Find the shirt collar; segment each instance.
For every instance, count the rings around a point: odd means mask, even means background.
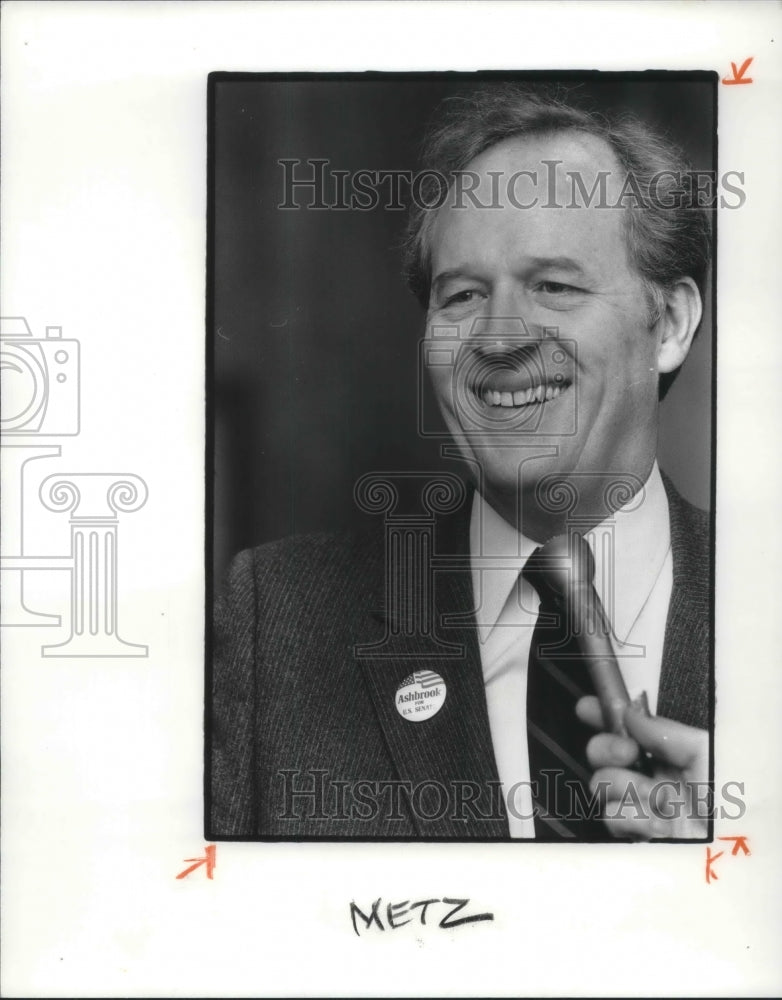
[[[496,624],[511,592],[528,558],[537,547],[537,543],[520,533],[495,511],[493,507],[476,491],[473,501],[470,528],[470,546],[473,592],[477,608],[476,615],[480,642],[484,642]]]
[[[617,638],[624,642],[645,604],[663,567],[670,545],[670,529],[667,497],[656,461],[646,484],[628,503],[586,535],[595,556],[595,585]],[[470,528],[470,546],[473,589],[479,610],[478,629],[483,642],[496,624],[518,576],[537,544],[508,524],[477,491],[473,501]]]

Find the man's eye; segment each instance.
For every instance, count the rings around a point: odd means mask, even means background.
[[[571,292],[578,292],[581,290],[571,285],[553,281],[542,281],[544,282],[539,282],[537,286],[538,290],[548,294],[561,294]]]
[[[469,288],[455,293],[446,297],[442,305],[445,306],[460,304],[466,304],[471,302],[477,297],[478,292]]]

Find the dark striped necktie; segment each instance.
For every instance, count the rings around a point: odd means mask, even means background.
[[[521,575],[535,588],[541,600],[537,622],[533,632],[530,649],[527,688],[527,729],[533,799],[536,809],[535,838],[542,841],[607,841],[611,839],[600,817],[600,803],[591,796],[588,786],[591,775],[584,748],[595,732],[579,721],[575,713],[575,704],[581,696],[595,693],[587,670],[576,649],[569,623],[569,610],[546,582],[546,567],[538,548],[530,557]]]

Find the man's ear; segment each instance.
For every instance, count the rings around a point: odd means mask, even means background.
[[[682,277],[665,295],[665,308],[662,316],[658,322],[660,341],[658,349],[658,372],[669,373],[680,367],[686,358],[702,315],[702,303],[700,294],[694,280],[689,277]]]

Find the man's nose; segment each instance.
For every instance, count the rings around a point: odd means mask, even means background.
[[[477,317],[474,321],[468,337],[470,346],[473,350],[485,355],[501,354],[534,344],[546,336],[544,328],[530,322],[520,316],[504,316],[495,315],[487,317]]]

